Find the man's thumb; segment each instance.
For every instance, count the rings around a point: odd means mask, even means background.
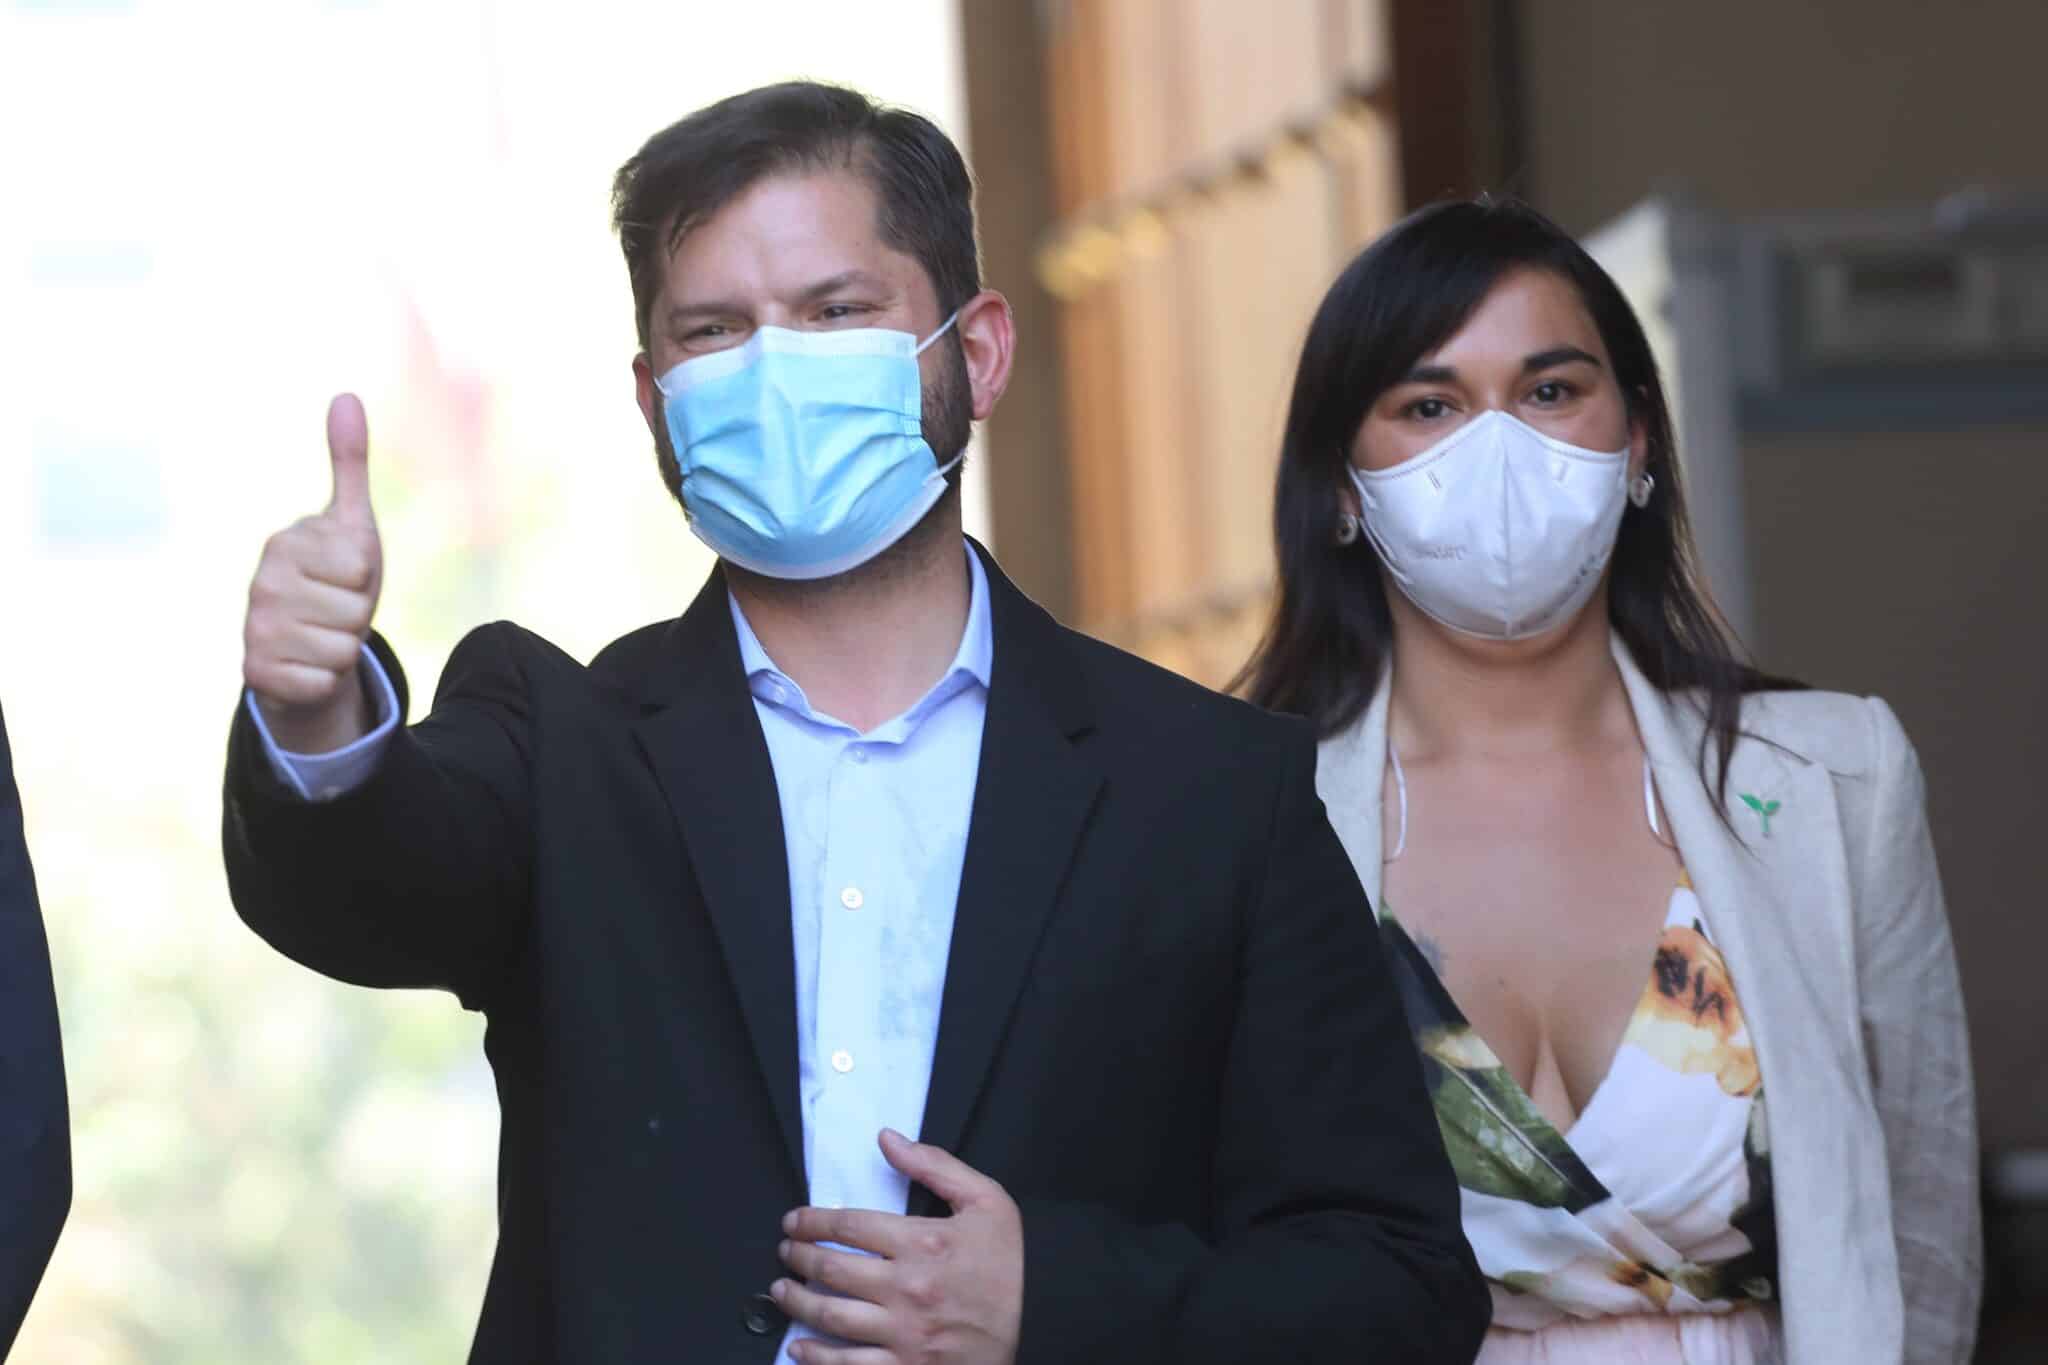
[[[953,1155],[938,1147],[914,1141],[891,1128],[883,1128],[879,1135],[879,1143],[886,1159],[891,1166],[927,1188],[950,1206],[957,1209],[973,1201],[980,1188],[983,1178]]]
[[[361,402],[354,394],[343,393],[334,398],[328,411],[326,429],[332,469],[333,489],[328,514],[351,525],[374,527],[367,461],[367,422]]]

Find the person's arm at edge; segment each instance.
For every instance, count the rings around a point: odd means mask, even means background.
[[[66,1087],[51,964],[3,718],[0,714],[0,1360],[11,1350],[67,1217],[73,1192]]]

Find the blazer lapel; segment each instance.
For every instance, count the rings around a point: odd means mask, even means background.
[[[1316,784],[1329,819],[1352,862],[1376,918],[1382,910],[1384,856],[1383,835],[1387,721],[1390,691],[1388,671],[1384,671],[1366,711],[1350,727],[1319,742]]]
[[[1057,624],[1004,577],[978,545],[988,572],[995,650],[980,759],[921,1139],[956,1151],[971,1118],[1047,919],[1058,898],[1104,776],[1074,741],[1093,726],[1089,706]]]
[[[1848,895],[1831,780],[1824,768],[1758,739],[1746,738],[1734,749],[1723,808],[1702,781],[1698,755],[1706,719],[1689,695],[1670,696],[1653,687],[1637,668],[1618,639],[1614,651],[1653,770],[1659,797],[1695,888],[1712,919],[1713,932],[1733,968],[1748,966],[1748,978],[1773,989],[1792,980],[1823,980],[1839,974],[1851,964],[1817,959],[1827,935],[1784,933],[1785,927],[1846,906]],[[1737,971],[1738,994],[1745,976]],[[1827,875],[1839,868],[1839,882]]]
[[[1729,970],[1758,1055],[1769,1131],[1782,1293],[1787,1303],[1829,1304],[1839,1310],[1829,1318],[1794,1311],[1785,1317],[1791,1361],[1897,1358],[1898,1297],[1876,1289],[1898,1284],[1892,1230],[1882,1219],[1883,1202],[1860,1193],[1887,1188],[1883,1155],[1852,1135],[1877,1129],[1851,1002],[1856,998],[1851,895],[1833,779],[1825,767],[1747,732],[1735,747],[1727,782],[1726,822],[1700,775],[1699,746],[1706,719],[1689,697],[1666,694],[1647,682],[1618,638],[1612,642],[1675,841]]]
[[[806,1178],[799,1110],[793,943],[787,856],[772,764],[742,669],[722,571],[714,572],[687,612],[671,628],[669,646],[649,680],[650,702],[661,707],[640,720],[635,731],[670,806],[716,932],[798,1182]]]

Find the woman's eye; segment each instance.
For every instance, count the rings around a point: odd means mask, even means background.
[[[1440,398],[1426,397],[1415,401],[1408,405],[1407,411],[1410,416],[1423,420],[1434,420],[1448,414],[1449,410],[1448,404]]]
[[[853,305],[841,304],[831,304],[825,306],[821,311],[820,316],[822,320],[829,321],[843,320],[853,315],[856,310]]]
[[[1532,392],[1532,396],[1538,404],[1551,405],[1562,402],[1571,395],[1572,390],[1570,385],[1562,381],[1548,381],[1537,386]]]

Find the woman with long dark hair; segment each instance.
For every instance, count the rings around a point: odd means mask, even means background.
[[[1495,1318],[1481,1362],[1961,1362],[1969,1356],[1981,1276],[1973,1099],[1958,981],[1913,748],[1883,701],[1802,689],[1743,663],[1695,565],[1666,398],[1643,330],[1616,285],[1568,235],[1522,204],[1446,202],[1412,215],[1354,260],[1320,306],[1304,345],[1282,447],[1275,516],[1280,582],[1272,624],[1239,684],[1259,704],[1308,716],[1322,730],[1319,789],[1378,913],[1463,1195],[1466,1232],[1494,1289]]]

